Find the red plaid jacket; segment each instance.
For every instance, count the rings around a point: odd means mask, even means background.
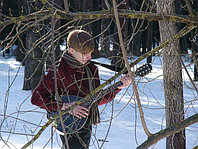
[[[81,79],[87,77],[85,72],[84,72],[79,68],[71,68],[68,64],[64,59],[62,59],[57,63],[56,67],[57,71],[56,75],[57,77],[57,87],[59,95],[73,95],[77,96],[84,97],[90,93],[89,90],[88,81],[85,79]],[[47,110],[48,112],[53,111],[57,111],[57,105],[54,94],[55,94],[54,76],[54,72],[52,68],[48,70],[48,72],[43,78],[32,94],[31,103],[34,105],[39,106],[39,107]],[[101,105],[109,102],[113,100],[115,96],[120,90],[118,89],[113,92],[111,92],[104,97],[99,100],[98,99],[98,104]],[[91,63],[88,65],[94,76],[94,83],[97,88],[100,84],[98,69],[93,63]],[[60,102],[60,107],[61,109],[63,103]]]

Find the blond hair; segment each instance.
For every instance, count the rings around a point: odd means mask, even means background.
[[[79,52],[83,54],[86,54],[90,52],[93,52],[94,48],[94,41],[90,34],[87,32],[83,30],[75,30],[71,32],[70,32],[67,38],[67,44],[68,48],[73,48],[74,50]]]

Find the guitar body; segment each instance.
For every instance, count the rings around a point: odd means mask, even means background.
[[[64,133],[63,134],[63,129],[65,129],[66,134],[70,134],[74,133],[78,131],[83,127],[87,120],[87,118],[82,118],[80,119],[68,113],[67,113],[63,115],[62,115],[64,126],[62,126],[60,118],[57,118],[53,124],[53,125],[58,133],[63,135]],[[72,96],[63,96],[62,99],[62,101],[68,103],[80,100],[82,99],[82,97]],[[49,114],[50,117],[54,117],[54,116],[59,114],[58,111],[54,111]],[[88,108],[90,107],[85,107]]]

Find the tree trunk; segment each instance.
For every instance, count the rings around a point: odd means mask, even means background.
[[[110,46],[111,42],[110,38],[109,34],[110,36],[110,28],[107,29],[108,26],[110,22],[109,19],[102,19],[101,28],[101,32],[104,32],[101,37],[101,57],[109,58],[111,55]],[[106,30],[105,32],[103,31]]]
[[[60,37],[59,36],[60,30],[57,30],[61,25],[61,20],[59,19],[55,19],[54,22],[50,22],[52,21],[51,18],[46,21],[45,22],[45,27],[46,25],[45,29],[44,27],[45,31],[41,31],[41,34],[44,35],[46,34],[44,33],[51,32],[49,37],[48,35],[48,39],[47,37],[43,43],[45,44],[44,49],[45,51],[47,48],[47,53],[45,57],[46,57],[45,60],[46,69],[47,69],[52,65],[53,61],[52,58],[53,60],[52,50],[55,50],[55,57],[56,61],[59,60],[61,55],[62,55],[62,51],[60,51],[60,39],[56,39]],[[54,49],[50,48],[52,47],[52,43],[51,40],[52,42],[51,35],[52,37],[52,32],[50,31],[52,27],[51,28],[52,24],[54,26],[54,30],[56,30],[54,33],[54,38],[53,43],[54,45]],[[62,5],[64,5],[62,0],[54,0],[54,4],[61,7],[65,7]],[[49,41],[51,42],[46,42]]]
[[[94,57],[92,58],[98,58],[102,56],[102,53],[99,49],[100,36],[97,35],[101,33],[101,25],[102,21],[100,20],[99,20],[92,23],[92,36],[94,37],[95,45],[95,49],[92,56]],[[101,2],[101,0],[95,0],[93,4],[93,9],[94,11],[98,11],[102,9]]]
[[[130,19],[129,21],[131,25],[129,28],[129,33],[134,32],[132,33],[136,33],[136,35],[134,36],[132,41],[130,45],[130,51],[133,55],[140,56],[141,54],[140,47],[141,49],[141,43],[142,31],[138,31],[137,33],[138,28],[139,29],[143,30],[144,29],[140,26],[142,26],[142,22],[145,20],[135,19]],[[142,0],[130,0],[129,2],[129,6],[132,10],[139,11],[141,6]],[[137,26],[136,28],[134,27]]]
[[[179,41],[180,41],[180,54],[184,55],[187,54],[188,54],[188,53],[187,49],[191,47],[189,47],[190,44],[188,39],[190,38],[189,34],[188,34],[183,37],[181,37]],[[175,10],[176,14],[181,15],[188,15],[188,12],[184,8],[186,4],[185,1],[177,0],[175,0]],[[186,24],[178,23],[177,24],[178,30],[180,30],[184,28]]]
[[[97,21],[90,23],[89,22],[93,21],[91,20],[82,20],[83,29],[89,32],[93,36],[95,43],[95,49],[93,53],[92,52],[92,57],[95,58],[99,58],[100,56],[100,51],[98,49],[99,37],[96,36],[101,32],[100,27],[101,21]],[[95,0],[94,2],[91,0],[86,0],[82,1],[82,11],[84,12],[93,11],[97,11],[101,9],[101,4],[100,0]],[[88,25],[85,25],[86,24]]]
[[[26,44],[26,48],[27,48],[29,53],[25,56],[27,56],[25,60],[25,68],[24,79],[23,90],[33,90],[38,84],[42,75],[43,69],[43,63],[40,61],[42,56],[42,52],[41,50],[38,46],[34,48],[33,49],[34,44],[38,38],[38,32],[37,34],[32,32],[32,30],[29,30],[26,39],[27,37]],[[29,51],[32,50],[31,52]]]
[[[196,36],[198,33],[198,29],[196,29],[195,34],[192,34],[195,36],[194,39],[195,37],[194,42],[196,43],[192,43],[192,57],[194,64],[194,81],[198,81],[198,37]]]
[[[101,20],[101,31],[103,34],[101,36],[101,57],[104,57],[108,59],[112,56],[112,50],[110,49],[112,42],[110,34],[110,29],[111,23],[112,25],[111,19],[107,18],[105,18]],[[109,9],[111,8],[109,7],[111,7],[109,2],[107,0],[103,0],[101,3],[102,10]]]
[[[117,28],[115,24],[113,24],[111,32],[112,34],[116,33],[113,37],[113,48],[112,55],[113,53],[112,62],[111,60],[112,65],[115,65],[122,68],[123,67],[125,67],[123,56],[120,45],[119,41]],[[123,40],[124,38],[124,42],[125,44],[128,38],[128,18],[125,19],[121,18],[120,21],[121,28],[122,32]],[[128,0],[126,0],[125,3],[121,4],[118,8],[119,9],[124,9],[128,8]],[[118,0],[117,4],[121,2],[122,1]]]
[[[24,65],[24,60],[26,51],[25,47],[26,41],[26,32],[25,32],[21,34],[20,34],[17,39],[17,42],[16,43],[18,47],[17,48],[15,51],[15,57],[17,61],[22,62],[23,67]],[[19,5],[17,5],[19,8],[19,13],[21,16],[29,14],[27,12],[27,3],[22,0],[19,0],[17,4]]]
[[[148,28],[147,31],[148,29],[147,35],[147,39],[146,43],[147,47],[147,52],[152,50],[152,46],[153,34],[153,22],[150,22],[149,20],[148,24]],[[147,63],[151,63],[152,61],[152,56],[151,56],[147,58]]]
[[[147,21],[145,21],[145,26],[147,26],[147,28],[143,33],[142,42],[141,40],[142,46],[142,54],[144,54],[148,52],[149,50],[150,52],[152,48],[153,32],[153,22]],[[151,56],[147,58],[147,63],[151,63],[152,59],[152,56]]]
[[[192,48],[193,50],[193,54],[194,68],[194,81],[198,81],[198,35],[197,37],[198,33],[198,29],[197,28],[194,35],[195,35],[194,43],[195,42],[193,45],[194,45],[194,48]],[[198,11],[198,1],[195,0],[194,3],[194,5],[193,5],[196,12]]]
[[[177,123],[181,122],[184,118],[183,92],[182,71],[181,65],[178,53],[179,53],[179,40],[178,40],[164,48],[162,53],[163,57],[163,65],[164,87],[165,95],[166,117],[166,127],[170,127]],[[166,143],[166,148],[169,149],[185,149],[185,131],[181,131],[167,138]],[[163,42],[170,38],[177,33],[177,28],[175,23],[163,21],[159,21],[160,34],[161,42]],[[158,13],[165,14],[173,14],[175,13],[174,8],[175,10],[175,6],[172,0],[158,0],[158,4],[157,9]]]
[[[38,39],[39,39],[42,27],[38,25],[38,26],[31,28],[27,31],[26,38],[26,45],[25,43],[26,53],[25,66],[23,90],[34,90],[34,89],[37,85],[39,82],[42,75],[43,69],[43,64],[41,60],[42,56],[42,50],[39,48],[42,46],[38,46],[34,47],[35,44]],[[40,9],[41,5],[39,2],[35,2],[34,5],[33,5],[27,1],[27,4],[29,4],[29,8],[27,5],[27,12],[34,12],[34,10]]]

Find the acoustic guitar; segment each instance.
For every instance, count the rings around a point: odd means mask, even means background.
[[[87,120],[87,118],[82,118],[80,119],[68,113],[62,115],[63,123],[64,121],[64,126],[61,125],[61,122],[60,117],[55,119],[55,120],[52,124],[55,128],[58,133],[63,135],[63,129],[65,129],[66,134],[71,134],[76,132],[80,130],[85,124]],[[117,82],[104,90],[102,90],[95,94],[91,97],[85,102],[80,104],[82,106],[87,108],[89,110],[92,105],[92,104],[103,97],[110,92],[116,89],[117,89],[117,87],[122,85],[122,82],[120,81]],[[152,66],[149,64],[143,64],[142,66],[138,68],[135,72],[135,75],[138,76],[142,77],[148,74],[152,70]],[[72,102],[79,101],[83,99],[82,97],[72,96],[62,96],[61,98],[62,102],[70,103]],[[59,114],[58,111],[54,111],[49,114],[50,117],[52,118],[58,115]]]

